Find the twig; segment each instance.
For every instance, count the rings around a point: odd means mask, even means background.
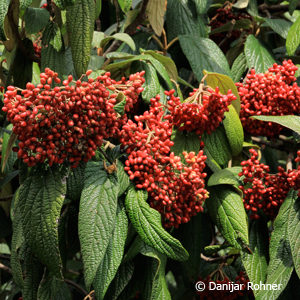
[[[106,159],[112,164],[114,163],[107,155],[100,147],[99,150]]]
[[[0,269],[1,269],[11,274],[12,274],[12,270],[8,267],[4,265],[1,263],[0,264]]]
[[[117,0],[113,0],[114,5],[116,10],[116,22],[117,20],[116,32],[119,32],[120,28],[120,8]]]
[[[289,9],[289,5],[282,5],[278,4],[272,5],[268,5],[264,3],[265,4],[262,4],[258,6],[259,10],[261,10],[263,12],[267,10],[270,12],[287,11]],[[296,9],[298,9],[300,8],[300,4],[299,3],[296,7]]]
[[[64,279],[64,281],[68,284],[72,286],[82,294],[85,296],[88,295],[88,292],[79,285],[73,281],[68,279]]]
[[[202,252],[200,255],[202,260],[209,262],[214,262],[219,261],[226,262],[227,260],[228,259],[236,256],[238,254],[231,254],[223,256],[216,257],[212,258],[214,257],[209,257],[205,256]]]

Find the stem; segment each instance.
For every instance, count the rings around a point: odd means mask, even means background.
[[[168,50],[173,44],[179,40],[179,39],[180,38],[176,37],[166,46],[166,50]]]
[[[8,267],[7,266],[2,264],[1,262],[0,265],[0,269],[4,270],[4,271],[9,273],[12,274],[12,270]]]
[[[82,294],[85,296],[88,295],[88,292],[79,285],[73,281],[68,279],[64,279],[64,281],[68,284],[72,286]]]
[[[156,41],[160,48],[164,51],[165,50],[163,44],[162,43],[157,36],[153,35],[150,37],[152,38]]]

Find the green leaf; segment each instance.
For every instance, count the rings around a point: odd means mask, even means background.
[[[190,64],[192,69],[196,76],[198,81],[201,81],[203,75],[202,71],[205,70],[218,73],[225,74],[231,76],[231,72],[226,58],[223,53],[217,45],[211,40],[207,38],[196,37],[191,35],[180,35],[179,40],[181,48],[184,53]]]
[[[96,71],[100,69],[101,69],[102,66],[105,60],[106,59],[102,56],[95,55],[91,55],[90,60],[88,66],[89,67],[87,69],[91,70]]]
[[[84,187],[81,195],[78,221],[79,235],[84,266],[84,271],[86,286],[89,288],[95,277],[99,266],[105,255],[113,231],[116,218],[117,205],[118,187],[116,179],[113,175],[109,177],[103,166],[103,161],[98,162],[88,162],[85,170]]]
[[[40,68],[38,63],[34,62],[33,63],[33,69],[32,82],[35,86],[36,85],[40,83]]]
[[[234,60],[231,70],[233,77],[233,81],[235,82],[239,82],[241,79],[243,74],[246,72],[247,68],[247,63],[246,58],[243,52],[241,53],[240,53],[238,57]]]
[[[61,279],[59,279],[47,273],[48,274],[45,274],[43,279],[40,284],[38,291],[38,298],[36,299],[43,300],[71,300],[72,298],[70,291],[65,282]]]
[[[119,191],[118,196],[121,196],[128,188],[130,184],[129,176],[127,174],[124,169],[124,167],[120,160],[117,160],[117,174],[119,186]]]
[[[34,255],[29,249],[26,249],[25,253],[24,266],[24,275],[25,273],[24,283],[22,291],[22,295],[24,300],[29,300],[38,299],[37,296],[38,289],[43,273],[43,267],[41,264]]]
[[[77,0],[73,6],[67,7],[67,26],[72,55],[75,70],[78,77],[85,73],[90,59],[90,53],[91,45],[93,37],[94,26],[95,6],[95,0]]]
[[[132,5],[132,0],[118,0],[118,2],[120,6],[120,7],[125,14],[129,11]]]
[[[224,185],[224,184],[233,186],[238,193],[242,196],[242,193],[239,187],[241,185],[238,174],[242,171],[242,167],[230,167],[232,168],[227,168],[219,170],[212,174],[209,179],[207,183],[207,186],[211,186]]]
[[[291,249],[295,270],[297,272],[299,279],[300,277],[300,202],[298,197],[297,199],[297,191],[292,190],[290,193],[289,198],[285,201],[289,200],[291,202],[290,205],[288,217],[288,222],[287,229],[288,237]]]
[[[297,49],[300,44],[300,38],[299,34],[300,28],[300,15],[290,28],[288,32],[286,40],[286,44],[287,54],[289,55],[293,55]]]
[[[275,62],[274,58],[272,56],[266,48],[262,45],[260,41],[255,38],[254,35],[249,35],[245,43],[244,53],[246,58],[247,64],[249,69],[254,68],[257,74],[258,73],[263,73],[267,71],[269,67],[273,67],[272,66]]]
[[[160,89],[160,85],[156,71],[152,64],[146,62],[142,62],[142,67],[144,71],[145,69],[145,82],[143,86],[144,87],[144,91],[142,92],[142,96],[143,100],[147,103],[150,103],[150,99],[154,97],[158,94],[159,94]]]
[[[31,5],[31,4],[33,0],[20,0],[20,9],[24,9],[24,10]]]
[[[200,149],[200,141],[199,136],[192,132],[188,132],[186,133],[182,131],[177,130],[173,130],[172,139],[174,143],[174,144],[171,149],[171,150],[175,155],[180,156],[183,161],[184,157],[182,153],[184,151],[189,152],[193,152],[198,153]]]
[[[289,222],[288,222],[291,206],[293,199],[293,192],[290,192],[285,200],[281,206],[278,214],[274,222],[274,229],[271,235],[269,251],[270,257],[269,265],[268,266],[266,284],[274,284],[281,285],[280,289],[276,290],[261,290],[258,294],[256,298],[257,300],[266,299],[277,299],[277,298],[285,288],[291,276],[294,267],[293,262],[290,245],[288,239],[288,230]]]
[[[178,77],[178,73],[177,68],[175,63],[171,58],[160,54],[153,50],[142,51],[143,54],[147,54],[152,56],[162,64],[168,73],[169,77],[174,80],[177,81]],[[160,74],[160,70],[158,69],[157,70]]]
[[[289,3],[289,14],[292,15],[293,15],[294,12],[296,8],[298,3],[299,3],[298,0],[290,0]]]
[[[53,38],[50,42],[50,45],[52,45],[54,49],[58,52],[62,49],[63,45],[62,36],[60,28],[58,26],[56,27],[55,28],[55,34]]]
[[[294,131],[298,134],[300,134],[300,116],[292,115],[286,115],[284,116],[252,116],[252,118],[262,121],[269,122],[273,122],[281,125],[290,129]]]
[[[165,269],[167,260],[166,256],[156,251],[151,247],[146,245],[141,249],[141,253],[146,256],[153,258],[147,265],[146,272],[146,287],[143,289],[142,294],[144,299],[157,300],[171,300],[171,296],[167,286],[165,274]]]
[[[15,194],[14,199],[14,204],[16,207],[13,212],[13,220],[12,225],[13,231],[11,243],[11,256],[10,261],[14,282],[20,287],[22,287],[24,283],[23,278],[21,262],[20,248],[24,243],[24,238],[22,226],[22,218],[19,207],[18,208],[19,189],[18,189]]]
[[[95,20],[100,17],[100,15],[102,8],[102,0],[95,0]]]
[[[135,44],[133,40],[128,34],[124,33],[116,33],[115,35],[109,36],[105,38],[100,42],[100,46],[103,47],[108,41],[112,39],[116,39],[126,43],[134,52],[136,49]]]
[[[193,0],[196,6],[197,13],[200,14],[198,15],[204,14],[206,13],[209,7],[210,3],[210,1],[208,0]]]
[[[49,11],[45,9],[41,8],[37,8],[29,7],[26,10],[24,17],[25,23],[25,28],[27,33],[30,34],[36,33],[42,30],[47,24],[49,20],[50,16]]]
[[[93,285],[95,289],[95,294],[97,299],[103,299],[108,287],[115,276],[120,265],[123,257],[125,243],[127,235],[128,225],[128,220],[126,214],[125,208],[122,202],[119,202],[116,218],[115,226],[109,243],[105,254],[99,266],[94,280]]]
[[[205,69],[203,72],[206,77],[205,79],[208,85],[214,89],[217,87],[219,88],[221,94],[227,95],[229,89],[230,90],[231,90],[234,95],[235,95],[237,99],[232,102],[232,104],[239,115],[240,109],[240,97],[236,86],[232,79],[226,75],[216,73],[208,72]]]
[[[50,21],[46,27],[43,33],[42,43],[41,58],[41,70],[43,70],[47,67],[54,71],[58,73],[61,79],[64,75],[68,75],[73,73],[74,69],[70,51],[70,48],[66,50],[61,49],[58,53],[52,45],[54,43],[52,42],[56,35],[57,31],[57,24]]]
[[[146,201],[147,197],[147,193],[141,190],[136,191],[132,185],[128,190],[125,202],[126,209],[133,226],[141,238],[147,245],[151,246],[155,249],[161,253],[165,254],[169,257],[175,260],[183,261],[188,259],[188,254],[179,241],[170,235],[162,226],[161,221],[161,217],[158,211],[152,209]]]
[[[164,25],[164,17],[166,9],[166,4],[165,0],[152,0],[148,2],[146,10],[147,17],[150,24],[152,28],[156,35],[161,36]]]
[[[6,41],[6,36],[4,30],[4,21],[6,14],[7,14],[10,1],[11,0],[2,0],[4,1],[0,1],[0,40],[5,41]]]
[[[75,2],[77,0],[53,0],[53,1],[57,7],[59,7],[61,9],[66,9],[67,6],[72,6]]]
[[[201,16],[197,16],[195,17],[193,13],[190,9],[186,0],[167,0],[166,22],[168,35],[168,40],[170,41],[180,35],[185,35],[185,34],[193,36],[194,38],[203,37],[207,37],[207,29]]]
[[[134,269],[134,265],[132,261],[127,261],[129,262],[123,263],[121,264],[114,279],[110,285],[106,295],[105,299],[110,300],[116,300],[122,292],[131,279],[133,275]]]
[[[22,216],[23,226],[23,230],[26,242],[29,246],[31,250],[44,265],[58,277],[62,276],[61,271],[62,265],[58,245],[58,225],[60,214],[64,199],[66,190],[65,178],[63,178],[64,172],[58,169],[50,169],[44,170],[35,169],[32,174],[28,177],[20,188],[19,201],[20,209]]]
[[[204,149],[208,150],[208,151],[212,157],[219,165],[226,166],[231,158],[231,151],[229,143],[226,136],[224,128],[220,125],[217,129],[210,134],[204,133],[202,138],[205,146]]]
[[[13,166],[17,158],[17,153],[13,152],[12,149],[15,144],[17,138],[15,134],[13,132],[10,134],[6,132],[4,132],[2,138],[2,143],[1,156],[2,158],[0,163],[1,167],[1,173],[6,174],[12,171],[13,171]],[[12,130],[13,126],[14,125],[10,124],[5,128],[8,130]]]
[[[237,112],[233,107],[231,104],[229,107],[229,111],[224,114],[225,115],[225,119],[223,121],[224,126],[226,135],[231,149],[231,152],[233,156],[237,156],[242,151],[244,139],[244,134],[242,125],[239,117]]]
[[[67,189],[66,198],[70,199],[74,201],[78,201],[80,199],[84,184],[84,174],[86,165],[85,163],[81,163],[77,168],[71,170],[67,178]]]
[[[218,227],[223,237],[234,247],[238,249],[243,249],[245,245],[249,245],[248,231],[247,218],[243,203],[241,196],[229,188],[224,186],[217,186],[213,188],[209,188],[210,195],[206,202],[210,215],[213,221]]]
[[[268,255],[268,241],[269,239],[267,223],[263,220],[252,221],[250,228],[249,238],[250,242],[249,247],[253,253],[251,254],[244,252],[241,255],[243,264],[250,281],[254,284],[260,284],[260,281],[264,283],[267,275],[267,269],[268,265],[267,261]],[[260,291],[253,289],[254,294],[256,294]]]
[[[288,34],[288,32],[292,24],[292,23],[286,20],[282,19],[275,19],[265,18],[266,24],[275,32],[279,34],[282,38],[286,39]]]

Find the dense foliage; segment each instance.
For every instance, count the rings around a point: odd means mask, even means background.
[[[298,0],[240,0],[227,2],[220,0],[0,0],[1,167],[0,174],[0,299],[15,300],[108,299],[300,299],[300,201],[300,8]],[[235,290],[209,290],[208,286],[219,284],[243,287]],[[207,286],[201,292],[202,282]]]

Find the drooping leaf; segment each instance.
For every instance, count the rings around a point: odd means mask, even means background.
[[[62,279],[58,279],[54,276],[53,276],[48,273],[46,273],[40,284],[38,291],[38,298],[36,299],[43,300],[71,300],[72,298],[70,291],[66,284]]]
[[[267,270],[268,264],[267,260],[268,256],[268,230],[266,222],[263,220],[258,220],[252,222],[250,226],[249,240],[250,242],[249,247],[253,253],[251,254],[244,252],[242,254],[242,261],[245,268],[247,274],[251,283],[256,284],[260,284],[260,282],[265,282],[267,274]],[[260,291],[253,289],[254,294],[256,294]]]
[[[131,261],[129,261],[125,263],[122,263],[117,272],[117,273],[108,290],[105,299],[108,300],[116,300],[122,292],[128,283],[131,279],[133,275],[134,269],[134,263]]]
[[[269,251],[270,259],[267,271],[267,275],[266,284],[274,284],[281,285],[280,289],[262,290],[258,293],[256,299],[260,300],[263,299],[276,299],[282,292],[288,283],[292,273],[294,267],[290,244],[288,238],[288,228],[289,224],[288,220],[292,202],[293,192],[290,192],[285,200],[281,206],[278,214],[274,222],[274,229],[271,235]]]
[[[111,36],[104,37],[100,42],[100,47],[102,47],[103,48],[110,40],[115,39],[119,40],[126,43],[134,52],[136,48],[134,41],[128,34],[124,33],[117,33]]]
[[[142,294],[145,299],[156,300],[171,300],[171,296],[167,286],[165,274],[165,270],[167,258],[166,256],[158,252],[151,247],[145,245],[141,250],[141,254],[146,256],[152,258],[151,261],[145,262],[147,263],[145,288],[143,289]]]
[[[203,20],[200,15],[194,16],[188,5],[187,0],[167,0],[166,22],[168,35],[168,40],[170,41],[180,35],[190,35],[194,37],[207,37],[207,30]]]
[[[35,256],[54,274],[59,278],[62,276],[61,272],[62,264],[58,246],[58,231],[57,231],[60,213],[63,203],[66,191],[66,186],[64,174],[61,170],[54,168],[42,171],[37,169],[28,177],[20,188],[19,201],[23,224],[23,230],[26,242]]]
[[[183,261],[188,259],[188,254],[179,241],[169,234],[162,226],[161,221],[161,217],[158,211],[152,209],[146,201],[147,197],[147,193],[141,190],[136,191],[132,185],[128,190],[125,202],[126,209],[133,226],[143,241],[148,245],[152,247],[161,253],[165,254],[169,257],[176,260]]]
[[[231,149],[228,141],[226,136],[224,128],[220,125],[217,129],[210,134],[204,133],[202,139],[203,137],[204,145],[205,145],[204,150],[207,150],[212,157],[218,164],[222,166],[226,166],[231,157]]]
[[[253,116],[252,118],[262,121],[269,122],[273,122],[281,125],[290,129],[294,131],[298,134],[300,134],[300,116],[294,115],[286,115],[284,116]]]
[[[248,67],[247,68],[247,63],[246,58],[243,52],[234,60],[231,70],[234,82],[239,82],[242,78],[242,76],[246,71]]]
[[[27,33],[30,34],[36,33],[42,30],[47,24],[49,20],[50,16],[49,11],[45,9],[41,8],[37,8],[29,7],[26,10],[24,17],[25,23],[25,28]]]
[[[22,291],[22,295],[24,300],[27,300],[38,299],[37,296],[38,289],[43,273],[43,267],[42,265],[34,255],[29,248],[25,250],[24,267],[24,275],[25,273],[24,283]]]
[[[233,186],[238,193],[242,196],[242,193],[239,187],[241,185],[240,180],[238,174],[242,171],[242,167],[230,167],[232,168],[227,168],[219,170],[212,174],[209,179],[207,183],[207,186],[211,186],[224,185],[224,184]]]
[[[115,226],[109,243],[104,257],[99,266],[94,280],[93,285],[95,289],[95,294],[98,300],[103,299],[110,284],[113,279],[114,278],[121,263],[124,251],[124,248],[127,235],[128,225],[128,221],[123,203],[119,202],[116,218]]]
[[[67,178],[67,190],[66,197],[74,201],[78,201],[80,198],[84,183],[84,174],[86,165],[85,163],[81,163],[77,168],[71,170]]]
[[[287,229],[288,237],[291,249],[291,251],[295,268],[295,269],[300,279],[300,202],[298,197],[297,199],[297,191],[292,190],[290,193],[289,198],[285,201],[289,200],[290,201],[290,205],[288,217],[288,222]]]
[[[143,100],[147,103],[150,103],[150,99],[154,97],[158,94],[159,94],[160,89],[160,85],[156,71],[156,70],[152,65],[151,63],[146,62],[142,62],[142,66],[145,71],[145,82],[143,86],[144,87],[144,91],[142,92],[142,96]]]
[[[207,83],[210,87],[214,88],[218,87],[221,93],[225,95],[227,95],[228,91],[231,90],[231,92],[235,95],[237,99],[232,102],[232,104],[239,115],[240,109],[240,97],[236,86],[232,79],[229,76],[221,74],[216,73],[208,72],[205,70],[203,72],[205,76],[206,75],[205,79]]]
[[[206,201],[209,213],[213,221],[217,226],[224,238],[233,246],[238,249],[242,249],[249,244],[247,218],[242,199],[240,195],[235,192],[231,189],[224,186],[216,186],[209,189],[210,196]]]
[[[53,38],[50,42],[50,45],[52,45],[54,49],[58,52],[62,49],[63,45],[63,43],[61,31],[59,27],[57,26],[55,29],[55,34]]]
[[[269,52],[261,43],[261,42],[252,35],[249,35],[245,43],[244,53],[246,58],[247,64],[249,69],[254,68],[257,74],[258,73],[263,73],[267,71],[269,67],[271,67],[275,62],[274,58],[272,56]]]
[[[117,181],[113,174],[109,177],[103,165],[103,161],[98,162],[88,162],[85,170],[84,187],[81,195],[78,221],[79,235],[84,266],[84,270],[86,286],[90,287],[96,275],[99,266],[106,252],[111,236],[115,224],[117,207],[118,186]]]
[[[160,54],[153,50],[146,50],[148,51],[143,51],[143,54],[147,54],[152,56],[162,64],[168,73],[170,78],[176,81],[177,81],[178,77],[178,73],[177,68],[175,63],[171,58]],[[157,70],[160,74],[160,70],[158,69]]]
[[[164,17],[166,8],[166,4],[165,0],[150,0],[148,3],[146,10],[149,22],[154,31],[156,35],[160,36],[162,32],[164,24]]]
[[[237,156],[242,151],[244,139],[244,134],[242,125],[239,117],[237,112],[231,104],[229,107],[229,111],[224,113],[225,117],[225,120],[224,118],[223,123],[225,130],[225,131],[231,150],[231,152],[233,156]]]
[[[231,76],[231,72],[226,58],[223,53],[220,49],[212,40],[207,38],[197,37],[190,35],[180,35],[179,38],[180,46],[189,62],[193,71],[197,77],[198,81],[201,81],[203,74],[203,70],[206,70],[210,72],[214,72],[223,74]]]
[[[300,28],[300,15],[290,28],[287,35],[286,42],[286,47],[288,55],[293,55],[300,44],[300,38],[299,34]]]
[[[95,0],[77,0],[73,5],[67,7],[67,26],[73,61],[75,70],[78,77],[85,73],[90,59],[90,50],[93,37],[94,22],[95,8]]]
[[[279,34],[282,38],[286,39],[288,34],[288,32],[292,24],[292,23],[286,20],[282,19],[275,19],[265,18],[266,24],[275,32]]]

